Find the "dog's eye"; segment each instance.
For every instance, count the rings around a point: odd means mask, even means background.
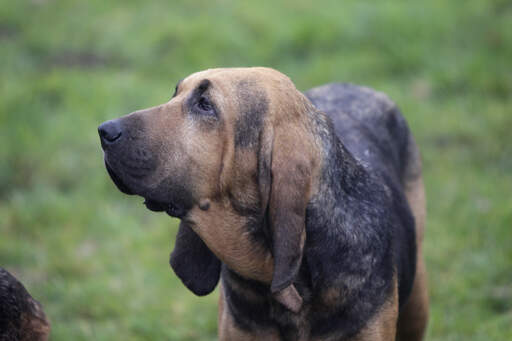
[[[209,100],[206,97],[202,96],[200,98],[197,103],[197,107],[200,111],[205,113],[206,114],[213,114],[214,112],[213,106]]]

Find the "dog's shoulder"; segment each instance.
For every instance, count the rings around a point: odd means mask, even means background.
[[[315,205],[323,213],[315,215],[318,219],[322,216],[332,216],[322,207],[328,207],[328,201],[335,202],[334,206],[339,207],[343,212],[341,220],[346,225],[339,234],[344,235],[354,226],[361,226],[368,235],[372,230],[376,238],[360,239],[359,247],[363,248],[368,247],[374,250],[375,255],[379,254],[384,259],[394,258],[393,262],[398,274],[400,303],[403,303],[410,292],[414,278],[416,255],[414,219],[404,194],[404,186],[410,155],[411,137],[407,123],[394,102],[384,94],[366,87],[351,84],[333,83],[308,90],[305,94],[315,107],[330,118],[334,132],[349,155],[338,158],[344,162],[331,162],[329,174],[339,174],[334,178],[347,179],[344,175],[348,171],[333,168],[346,167],[346,160],[352,156],[357,160],[356,164],[349,168],[362,170],[357,175],[341,184],[336,179],[330,187],[343,186],[345,193],[347,188],[355,188],[351,191],[353,200],[338,197],[327,199],[323,196],[321,205]],[[391,255],[385,255],[384,250],[388,246],[394,250]],[[390,238],[389,244],[377,242],[371,240],[384,240]],[[353,258],[354,264],[361,264],[360,260]]]
[[[367,87],[346,83],[332,83],[316,87],[305,92],[306,97],[312,102],[317,109],[329,116],[333,123],[336,134],[346,148],[350,151],[352,155],[366,166],[376,170],[383,171],[398,179],[402,178],[407,159],[407,148],[409,141],[409,129],[405,120],[395,103],[385,94]]]

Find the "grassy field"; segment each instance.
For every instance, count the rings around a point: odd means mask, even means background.
[[[216,340],[216,294],[197,299],[182,286],[167,264],[178,222],[165,215],[146,211],[140,198],[124,196],[115,188],[104,169],[96,126],[107,119],[169,100],[177,81],[195,71],[211,67],[260,65],[273,67],[289,75],[301,90],[335,80],[367,85],[388,93],[401,107],[422,150],[428,199],[426,250],[431,298],[431,317],[428,340],[512,340],[512,7],[509,1],[468,0],[411,2],[399,1],[231,1],[106,1],[0,0],[0,265],[14,273],[43,304],[53,324],[52,340]]]

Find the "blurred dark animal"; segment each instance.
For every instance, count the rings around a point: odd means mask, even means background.
[[[33,299],[21,283],[17,279],[4,269],[0,267],[0,341],[44,341],[48,340],[50,329],[50,325],[48,320],[45,315],[39,302]]]
[[[167,103],[103,123],[99,128],[107,171],[122,193],[142,195],[149,210],[164,211],[181,220],[174,251],[171,255],[171,266],[186,286],[197,295],[210,294],[221,277],[219,311],[219,339],[224,340],[395,340],[421,340],[427,323],[428,305],[425,268],[421,250],[425,215],[424,193],[419,153],[405,121],[394,103],[382,94],[367,88],[346,84],[331,84],[300,93],[286,76],[274,70],[265,68],[210,69],[194,74],[178,83],[173,98]]]

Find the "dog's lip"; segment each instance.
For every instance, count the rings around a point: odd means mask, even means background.
[[[184,217],[188,211],[181,205],[177,204],[173,202],[165,202],[154,200],[143,195],[144,199],[145,199],[144,203],[147,208],[152,211],[157,212],[161,212],[165,211],[169,215],[173,217],[180,218]],[[132,195],[137,194],[128,188],[128,187],[114,171],[111,167],[106,160],[104,160],[107,170],[112,180],[119,190],[125,194]]]
[[[122,193],[124,193],[128,195],[133,195],[134,193],[124,183],[119,176],[115,173],[106,160],[104,160],[104,161],[107,171],[111,178],[114,183]]]
[[[145,198],[144,205],[150,210],[156,212],[161,212],[166,210],[168,206],[168,204],[167,204],[149,199],[147,198]]]
[[[156,201],[146,198],[145,199],[144,204],[148,209],[152,211],[159,212],[165,211],[169,215],[173,217],[180,218],[186,215],[186,209],[174,203],[166,202],[162,202]]]

